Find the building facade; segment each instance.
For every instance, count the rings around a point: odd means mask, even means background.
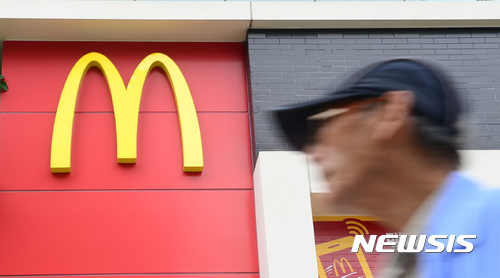
[[[293,150],[283,137],[269,110],[280,106],[315,99],[327,94],[342,77],[371,62],[395,56],[409,56],[431,60],[447,71],[467,112],[460,125],[467,135],[461,139],[463,169],[494,185],[500,184],[495,164],[500,154],[500,32],[499,2],[360,2],[114,1],[0,1],[0,70],[10,89],[0,94],[0,239],[0,275],[8,277],[112,276],[143,277],[273,277],[344,277],[348,275],[375,277],[385,257],[375,254],[347,254],[351,235],[398,233],[384,229],[379,219],[362,216],[334,216],[323,201],[328,192],[319,170],[306,156]]]

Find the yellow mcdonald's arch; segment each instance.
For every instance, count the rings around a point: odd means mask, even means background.
[[[333,265],[333,266],[336,276],[340,276],[338,274],[336,263],[341,267],[342,273],[345,273],[344,261],[346,262],[349,267],[350,271],[353,272],[353,269],[350,263],[343,257],[342,257],[340,261],[340,263],[338,260],[334,260]]]
[[[71,169],[71,149],[73,122],[76,103],[80,86],[85,73],[92,67],[98,67],[103,73],[110,89],[115,117],[117,144],[117,163],[136,163],[137,153],[137,131],[140,102],[144,83],[151,69],[158,67],[162,68],[167,75],[172,86],[177,108],[182,143],[183,159],[183,172],[203,172],[203,156],[201,136],[196,111],[192,97],[186,81],[181,71],[172,59],[162,53],[153,53],[144,58],[135,70],[126,89],[122,78],[115,66],[107,57],[99,53],[93,52],[82,56],[71,70],[65,83],[58,106],[54,124],[51,149],[51,172],[56,173],[69,173]]]

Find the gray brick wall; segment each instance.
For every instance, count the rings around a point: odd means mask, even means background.
[[[461,125],[468,135],[462,139],[462,149],[500,149],[500,29],[430,29],[426,30],[387,30],[383,31],[357,30],[317,30],[305,31],[249,30],[248,43],[256,146],[256,150],[293,150],[282,135],[271,114],[266,112],[269,108],[311,100],[322,96],[335,88],[335,84],[347,74],[374,61],[397,56],[411,56],[434,61],[447,71],[455,86],[461,90],[460,98],[469,113],[465,115]]]

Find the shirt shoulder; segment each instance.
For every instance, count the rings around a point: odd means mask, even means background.
[[[455,241],[453,244],[453,252],[448,253],[447,251],[437,254],[421,254],[423,277],[493,277],[500,273],[500,253],[500,243],[497,239],[497,235],[500,228],[500,190],[495,188],[488,188],[477,181],[458,173],[453,173],[443,186],[427,222],[426,235],[453,235],[457,237],[463,235],[476,236],[476,239],[467,239],[473,246],[473,250],[469,253],[459,253],[455,251],[466,248]]]
[[[426,229],[429,233],[440,234],[470,234],[473,232],[478,232],[490,226],[494,227],[497,225],[488,225],[498,221],[500,210],[500,190],[495,188],[489,188],[483,185],[479,182],[459,173],[452,173],[447,179],[441,190],[436,194],[439,194],[428,218],[426,225]]]

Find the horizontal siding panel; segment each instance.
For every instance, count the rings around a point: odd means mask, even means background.
[[[253,191],[141,191],[87,192],[18,192],[0,193],[0,270],[0,275],[99,274],[140,273],[257,273],[258,268],[253,197]]]

